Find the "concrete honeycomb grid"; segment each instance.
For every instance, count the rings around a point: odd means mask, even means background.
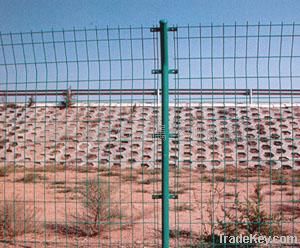
[[[161,150],[161,143],[159,139],[154,138],[153,134],[158,132],[160,120],[160,111],[152,105],[138,105],[134,107],[127,105],[86,105],[82,104],[68,109],[62,109],[56,106],[46,106],[39,105],[29,108],[21,106],[7,108],[0,112],[0,164],[47,166],[51,164],[56,164],[68,166],[88,166],[93,167],[104,166],[139,167],[153,167],[160,166]],[[300,153],[298,148],[300,144],[300,107],[288,105],[231,105],[196,105],[190,106],[184,105],[170,106],[170,132],[178,133],[178,138],[170,138],[170,166],[176,166],[206,169],[221,168],[228,166],[238,166],[242,168],[252,167],[262,167],[290,169],[300,169]]]

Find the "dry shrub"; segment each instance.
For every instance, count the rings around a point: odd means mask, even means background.
[[[137,112],[137,106],[138,105],[134,104],[131,109],[131,114],[133,114]]]
[[[0,237],[5,239],[9,239],[13,237],[27,233],[34,232],[37,228],[34,220],[36,211],[32,206],[28,206],[24,201],[14,199],[12,200],[0,201]]]
[[[234,233],[238,235],[241,234],[246,235],[253,234],[270,236],[281,235],[285,234],[281,227],[281,225],[285,220],[283,215],[279,213],[274,213],[270,214],[263,209],[264,203],[264,196],[261,191],[263,187],[259,184],[257,184],[254,189],[254,192],[252,196],[244,202],[241,202],[237,196],[234,204],[232,209],[227,209],[222,205],[222,211],[224,212],[225,220],[218,220],[218,229],[224,233],[228,234],[232,234]]]
[[[109,182],[102,181],[95,179],[86,181],[85,187],[78,190],[78,192],[82,201],[82,211],[76,216],[74,216],[74,219],[77,232],[78,233],[85,236],[93,236],[98,234],[104,230],[108,226],[112,219],[121,218],[120,209],[112,198],[112,192],[116,192],[116,187],[112,186]]]
[[[72,106],[74,103],[74,95],[71,89],[71,87],[69,87],[68,90],[67,90],[64,92],[62,98],[63,96],[63,101],[61,101],[61,107],[63,108],[67,108],[72,107]]]
[[[28,99],[27,107],[29,108],[33,106],[35,103],[35,98],[32,96],[31,95]]]
[[[211,237],[211,236],[214,232],[214,227],[213,223],[217,222],[216,221],[216,214],[219,207],[221,203],[222,196],[224,195],[224,186],[225,185],[212,182],[213,183],[210,183],[209,197],[206,206],[204,204],[204,213],[201,209],[201,216],[202,220],[204,219],[204,215],[207,215],[209,220],[208,223],[203,222],[203,233],[202,235],[206,237]],[[200,201],[195,197],[196,201],[198,205],[198,208],[200,208]]]
[[[220,238],[219,234],[234,236],[254,234],[270,236],[285,235],[286,231],[282,228],[282,224],[288,221],[284,214],[278,212],[268,213],[264,208],[264,196],[262,193],[262,185],[258,184],[254,187],[253,194],[242,202],[240,199],[239,194],[235,194],[235,199],[233,203],[229,203],[225,208],[224,199],[226,196],[223,186],[218,183],[210,183],[209,197],[207,202],[200,206],[201,200],[197,198],[195,194],[194,195],[198,208],[201,214],[201,219],[204,220],[206,215],[208,217],[208,221],[203,221],[200,234],[193,239],[195,246],[188,246],[191,247],[224,247],[221,245],[219,246]],[[242,243],[239,247],[246,247]]]

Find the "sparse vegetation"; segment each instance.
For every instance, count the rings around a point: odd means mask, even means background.
[[[131,113],[133,114],[137,112],[137,106],[138,105],[134,104],[131,109]]]
[[[191,204],[183,203],[182,204],[178,204],[176,206],[175,204],[174,211],[192,211],[193,209],[191,206]]]
[[[286,219],[283,215],[283,211],[279,212],[268,213],[264,208],[264,196],[262,192],[262,185],[257,184],[254,188],[254,193],[247,199],[243,203],[239,198],[239,194],[229,195],[235,197],[234,203],[230,203],[225,207],[222,199],[227,196],[224,192],[224,188],[217,183],[211,183],[211,188],[209,192],[209,199],[207,203],[203,204],[205,212],[202,210],[198,204],[198,208],[201,213],[201,219],[204,219],[204,216],[208,216],[209,221],[202,224],[202,229],[201,233],[197,238],[193,238],[192,241],[193,245],[189,245],[189,247],[221,247],[219,233],[232,236],[247,235],[253,234],[271,236],[287,234],[282,228],[282,224]],[[238,247],[254,247],[249,244],[239,244]],[[222,216],[219,214],[218,209],[221,209]],[[197,205],[200,201],[195,197]],[[300,216],[294,216],[294,218],[298,218]]]
[[[141,184],[150,185],[150,184],[159,182],[162,180],[159,178],[154,177],[152,178],[144,179],[137,182],[139,184]]]
[[[230,177],[226,175],[227,176],[221,175],[217,175],[211,179],[214,180],[217,182],[233,183],[236,183],[240,181],[239,179]]]
[[[8,102],[7,98],[4,96],[2,96],[1,99],[2,107],[2,111],[4,111],[8,109],[8,108],[12,108],[13,109],[17,108],[17,105],[14,103]]]
[[[56,181],[52,182],[52,185],[65,185],[66,183],[66,181]]]
[[[7,176],[7,168],[6,168],[3,166],[1,166],[0,169],[0,177],[4,177]]]
[[[62,108],[67,108],[72,107],[72,106],[74,103],[74,95],[71,89],[71,87],[69,87],[63,94],[63,101],[62,99],[61,104]]]
[[[137,180],[138,176],[133,174],[124,174],[126,175],[122,175],[122,179],[126,182],[129,182],[127,181],[132,182],[133,182]]]
[[[79,173],[96,173],[98,171],[97,168],[91,167],[90,168],[87,164],[86,166],[83,166],[77,167],[76,172]]]
[[[215,223],[216,213],[219,206],[221,202],[222,197],[224,193],[224,185],[221,186],[217,183],[211,183],[210,186],[209,194],[209,198],[206,205],[205,209],[206,214],[201,208],[201,201],[195,197],[196,201],[198,205],[198,209],[199,209],[201,214],[201,218],[204,219],[204,215],[208,215],[209,222],[203,224],[203,234],[201,238],[207,239],[205,238],[210,237],[214,234],[214,227],[213,223]]]
[[[199,181],[203,183],[207,182],[211,182],[212,180],[210,176],[203,174],[202,174],[199,179],[201,180]]]
[[[275,185],[287,185],[287,180],[283,179],[278,179],[280,180],[276,180],[272,181],[272,184]]]
[[[138,189],[134,192],[141,193],[149,193],[149,191],[143,188],[139,189]]]
[[[283,235],[280,226],[284,219],[282,215],[275,213],[269,214],[264,210],[263,205],[264,196],[261,191],[263,186],[257,184],[254,190],[254,194],[250,198],[245,200],[245,202],[241,202],[237,196],[234,203],[233,210],[227,209],[222,205],[222,210],[224,214],[225,220],[218,220],[217,228],[223,233],[228,234],[233,234],[233,233],[237,235],[241,234],[246,235],[253,234],[273,236],[276,235]]]
[[[157,175],[161,174],[161,169],[157,168],[153,169],[147,169],[144,168],[137,170],[137,173],[140,175]]]
[[[177,195],[186,193],[186,192],[188,188],[186,187],[181,187],[179,186],[178,188],[178,185],[176,189],[170,189],[170,194],[172,194]]]
[[[16,182],[31,183],[38,183],[36,182],[48,179],[39,174],[33,173],[27,173],[29,174],[25,174],[24,177],[21,178],[16,180]]]
[[[110,168],[106,166],[99,166],[97,169],[98,172],[106,172],[110,170]]]
[[[41,167],[30,168],[26,168],[26,171],[29,172],[36,173],[38,172],[43,173],[47,173],[47,172],[51,173],[64,172],[67,168],[64,166],[56,164],[51,164],[53,165],[39,166]]]
[[[117,205],[114,204],[111,198],[112,196],[111,192],[113,192],[117,189],[107,182],[94,179],[86,181],[85,187],[78,190],[78,193],[82,201],[83,212],[74,217],[74,221],[76,226],[76,230],[80,233],[87,236],[93,236],[98,234],[105,229],[112,219],[119,217],[120,219],[120,210]]]
[[[191,238],[192,236],[192,235],[191,231],[176,229],[173,230],[172,228],[169,233],[170,238]]]
[[[73,192],[73,189],[69,187],[65,187],[67,188],[63,188],[56,191],[58,193],[64,193],[64,194]]]
[[[30,207],[25,201],[14,199],[12,200],[0,201],[0,238],[2,239],[9,240],[14,237],[25,233],[29,233],[37,230],[37,223],[34,222],[35,212],[34,208]]]
[[[101,176],[105,176],[109,177],[120,176],[120,172],[118,171],[108,170],[110,171],[105,171],[101,173]]]
[[[35,98],[32,96],[31,95],[28,99],[27,107],[29,108],[33,106],[35,103]]]

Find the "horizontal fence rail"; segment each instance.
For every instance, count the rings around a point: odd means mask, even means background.
[[[237,95],[244,96],[282,96],[300,96],[300,90],[280,89],[196,89],[190,88],[192,89],[169,89],[169,94],[172,95],[222,95],[233,96]],[[148,95],[157,95],[157,90],[153,89],[108,89],[104,90],[94,89],[79,89],[75,90],[71,90],[72,94],[80,96],[81,95],[141,95],[139,96]],[[8,90],[6,91],[0,91],[0,96],[61,96],[65,94],[67,90],[29,90],[25,91],[17,90]],[[161,94],[161,90],[159,90],[159,94]]]

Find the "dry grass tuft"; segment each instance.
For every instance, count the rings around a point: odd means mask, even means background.
[[[14,168],[16,167],[5,165],[7,166],[0,166],[0,177],[4,177],[9,175],[9,173],[13,172],[13,171],[18,169],[16,168]]]
[[[36,182],[46,180],[48,179],[39,174],[33,173],[27,173],[29,174],[24,174],[26,175],[22,178],[16,180],[16,182],[29,183],[38,183]]]
[[[2,166],[1,168],[0,166],[0,177],[3,177],[7,176],[7,169],[6,168]]]
[[[133,182],[137,181],[138,177],[138,176],[132,173],[128,174],[125,174],[125,176],[123,172],[122,176],[122,180],[126,182]]]
[[[186,203],[183,203],[175,205],[174,210],[175,211],[192,211],[193,209],[191,205],[191,204]]]
[[[42,173],[49,173],[47,172],[51,173],[64,172],[69,168],[67,168],[64,166],[56,164],[53,164],[49,165],[42,166],[31,168],[26,168],[26,172],[30,172],[35,173],[39,172]]]

